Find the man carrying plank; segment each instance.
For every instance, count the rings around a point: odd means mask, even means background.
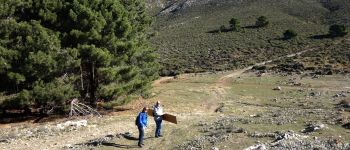
[[[153,114],[156,125],[155,136],[156,138],[161,137],[162,137],[161,132],[161,126],[163,118],[164,113],[163,112],[163,107],[160,105],[160,101],[157,101],[155,105],[153,107]]]

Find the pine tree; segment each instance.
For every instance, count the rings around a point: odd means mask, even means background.
[[[54,0],[34,0],[30,1],[20,0],[16,1],[4,0],[2,7],[7,8],[1,10],[0,37],[0,63],[5,64],[0,66],[0,76],[3,81],[14,87],[1,87],[1,91],[10,91],[10,93],[25,93],[23,97],[41,107],[49,107],[63,105],[64,101],[76,96],[80,92],[80,97],[95,107],[97,99],[111,100],[130,95],[146,93],[151,81],[157,77],[158,66],[154,50],[150,48],[147,42],[147,30],[152,20],[147,16],[144,2],[140,0]],[[21,95],[16,97],[21,100]]]

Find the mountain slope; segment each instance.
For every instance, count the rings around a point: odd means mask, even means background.
[[[322,35],[327,34],[329,25],[335,23],[349,25],[348,3],[344,0],[325,2],[313,0],[288,0],[284,1],[270,0],[206,0],[202,1],[196,0],[181,0],[177,1],[159,1],[165,6],[162,8],[158,8],[155,14],[156,21],[153,26],[155,32],[155,36],[151,38],[152,45],[158,48],[164,68],[162,72],[163,75],[175,74],[178,72],[195,72],[215,70],[224,70],[238,68],[273,57],[277,57],[285,54],[303,50],[307,47],[321,47],[325,44],[332,43],[335,39],[326,39],[316,40],[310,37],[317,35]],[[215,33],[223,24],[228,28],[228,23],[231,18],[235,18],[239,20],[243,29],[239,32],[229,32]],[[256,18],[263,15],[266,16],[270,23],[268,27],[262,28],[253,28]],[[298,34],[298,38],[291,40],[281,40],[283,32],[288,29],[294,29]]]

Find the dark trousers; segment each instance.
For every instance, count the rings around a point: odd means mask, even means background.
[[[157,137],[161,135],[161,129],[162,119],[158,119],[160,120],[155,120],[156,124],[156,128],[155,135]]]
[[[139,133],[139,140],[138,145],[139,145],[143,144],[144,136],[144,131],[143,127],[138,127]]]

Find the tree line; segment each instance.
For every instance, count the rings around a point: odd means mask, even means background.
[[[155,50],[150,47],[147,41],[147,32],[152,20],[147,14],[143,0],[24,0],[1,0],[0,13],[0,95],[7,98],[0,103],[3,110],[13,108],[20,109],[39,108],[43,113],[54,108],[60,111],[65,111],[67,100],[78,97],[95,108],[97,100],[109,101],[121,99],[130,95],[140,95],[147,96],[152,81],[157,78],[159,67]]]

